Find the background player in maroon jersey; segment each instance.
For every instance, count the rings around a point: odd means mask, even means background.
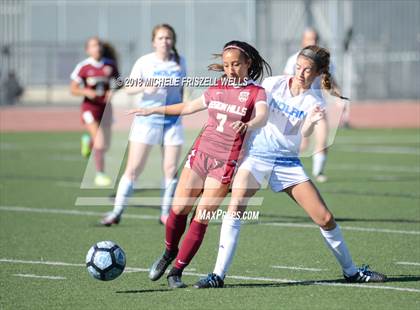
[[[202,132],[196,140],[181,175],[176,191],[169,217],[166,226],[165,252],[152,266],[148,277],[154,281],[158,280],[175,257],[175,263],[168,276],[169,287],[176,288],[186,287],[181,278],[183,269],[187,266],[201,245],[209,220],[198,216],[216,210],[228,192],[247,130],[261,127],[265,124],[267,117],[267,108],[265,90],[253,81],[262,77],[264,70],[271,74],[271,69],[255,48],[244,42],[238,41],[231,41],[225,45],[222,54],[223,64],[214,64],[209,66],[209,70],[224,71],[223,77],[218,81],[217,85],[207,89],[202,96],[190,102],[177,104],[172,106],[132,110],[131,113],[146,115],[154,113],[170,115],[189,114],[208,108],[209,117]],[[196,210],[196,215],[191,222],[187,233],[178,251],[179,242],[185,230],[188,216],[200,194],[202,195]],[[235,85],[226,85],[227,79],[233,81]]]
[[[109,147],[111,131],[112,115],[112,111],[111,107],[105,108],[110,99],[111,93],[110,86],[112,78],[117,78],[119,74],[116,64],[116,59],[114,50],[108,47],[105,51],[103,45],[99,38],[93,37],[86,42],[85,50],[89,57],[78,64],[70,76],[72,80],[70,85],[71,93],[76,96],[84,96],[81,108],[81,118],[90,136],[82,136],[82,155],[86,157],[89,156],[91,147],[93,148],[97,174],[95,178],[95,184],[99,186],[107,186],[111,184],[110,178],[104,174],[104,154]],[[111,58],[104,58],[104,52]]]

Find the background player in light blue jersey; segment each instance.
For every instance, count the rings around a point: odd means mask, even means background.
[[[129,152],[125,171],[119,183],[113,211],[105,216],[101,223],[106,226],[119,223],[122,214],[127,203],[127,199],[132,193],[135,181],[144,168],[151,149],[154,145],[162,145],[164,181],[164,190],[162,200],[160,221],[165,225],[177,181],[177,171],[184,137],[182,124],[179,116],[150,115],[151,116],[136,116],[133,122],[129,139]],[[152,34],[152,43],[155,51],[139,58],[136,62],[130,75],[129,83],[133,82],[133,87],[126,88],[129,94],[141,94],[141,99],[138,103],[138,107],[154,107],[174,104],[182,102],[183,90],[181,85],[166,87],[158,87],[142,85],[137,85],[141,81],[145,82],[155,78],[181,78],[186,76],[186,67],[184,58],[179,55],[175,46],[176,42],[176,34],[173,28],[167,24],[162,24],[154,27]]]
[[[264,179],[268,177],[269,184],[273,191],[278,192],[284,191],[299,204],[319,227],[326,244],[336,258],[342,269],[345,280],[349,282],[382,282],[386,280],[386,276],[371,270],[365,265],[358,269],[354,263],[338,226],[317,189],[307,176],[298,157],[302,137],[307,137],[311,135],[318,124],[325,116],[323,102],[310,87],[316,77],[322,74],[322,85],[330,86],[328,71],[330,58],[330,54],[326,49],[315,46],[308,46],[299,52],[296,65],[296,72],[294,76],[278,76],[265,79],[262,85],[266,90],[269,107],[269,118],[266,126],[256,131],[250,139],[246,155],[239,167],[233,182],[232,195],[228,209],[228,215],[223,220],[220,236],[219,250],[214,272],[196,283],[195,288],[223,287],[225,276],[232,261],[239,236],[241,222],[237,215],[245,211],[248,201],[259,189]]]

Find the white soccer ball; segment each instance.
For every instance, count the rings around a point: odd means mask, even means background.
[[[124,251],[115,243],[111,241],[102,241],[93,245],[89,250],[86,256],[86,264],[88,272],[91,276],[98,280],[107,281],[112,280],[116,278],[121,275],[125,267],[126,263],[126,257]]]

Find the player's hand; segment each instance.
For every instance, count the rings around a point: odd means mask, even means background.
[[[138,108],[136,109],[132,109],[126,112],[127,115],[130,115],[135,114],[137,116],[147,116],[153,114],[153,110],[149,108]]]
[[[241,134],[245,133],[248,127],[249,126],[245,123],[241,121],[236,121],[232,123],[231,126],[236,133],[240,133]]]
[[[325,109],[321,109],[321,108],[317,106],[312,111],[310,117],[310,122],[315,124],[322,119],[326,118],[325,117]]]
[[[91,89],[85,89],[84,92],[85,97],[86,97],[92,100],[95,99],[96,95],[97,95],[95,90]]]

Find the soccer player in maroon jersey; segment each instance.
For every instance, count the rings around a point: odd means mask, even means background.
[[[209,220],[199,215],[211,213],[216,210],[227,194],[229,189],[245,137],[246,131],[261,127],[266,123],[267,115],[266,95],[264,89],[253,81],[263,77],[264,70],[271,75],[271,69],[255,48],[245,42],[237,41],[231,41],[226,44],[221,55],[224,64],[214,64],[209,66],[209,70],[224,71],[224,74],[217,84],[207,89],[202,96],[190,102],[163,107],[135,109],[129,112],[142,115],[149,115],[154,113],[169,115],[184,115],[207,109],[209,116],[208,120],[193,146],[181,175],[166,225],[165,252],[152,266],[148,277],[154,281],[158,280],[163,274],[172,261],[176,258],[174,265],[168,276],[168,285],[173,288],[181,288],[186,286],[181,280],[182,273],[200,247],[206,231]],[[196,208],[196,214],[191,223],[179,250],[179,242],[186,228],[187,218],[200,194],[202,196]],[[230,85],[225,81],[234,81]]]
[[[105,108],[110,99],[111,93],[110,87],[112,79],[116,79],[119,75],[116,63],[116,59],[112,59],[103,57],[104,49],[102,42],[96,37],[91,37],[86,43],[85,50],[89,57],[78,64],[71,75],[71,83],[70,87],[72,95],[84,97],[81,107],[81,119],[90,135],[82,137],[82,155],[86,157],[90,156],[90,149],[93,148],[97,174],[95,178],[95,184],[99,186],[107,186],[111,184],[110,178],[104,174],[104,154],[109,146],[110,140],[112,117],[112,111],[111,107]]]

